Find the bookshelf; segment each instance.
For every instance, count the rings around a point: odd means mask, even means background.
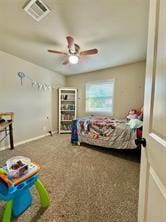
[[[72,120],[75,119],[76,119],[77,107],[77,89],[71,88],[59,88],[59,133],[71,133]]]

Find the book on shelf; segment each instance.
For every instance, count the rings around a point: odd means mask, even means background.
[[[63,104],[61,107],[61,109],[64,111],[68,111],[66,110],[70,111],[73,110],[74,112],[75,108],[75,105],[73,104]]]
[[[75,95],[64,94],[64,96],[62,93],[61,98],[62,102],[63,100],[67,100],[74,101],[75,99]]]
[[[74,118],[74,116],[70,114],[61,114],[61,120],[73,120]]]
[[[72,127],[70,124],[62,124],[61,126],[61,130],[67,131],[65,130],[70,131],[71,131]]]

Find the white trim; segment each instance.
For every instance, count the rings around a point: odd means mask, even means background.
[[[1,151],[9,149],[9,146],[3,146],[5,147],[1,147],[0,150]]]
[[[71,133],[73,131],[69,130],[60,130],[60,133]]]
[[[164,197],[166,200],[166,187],[165,186],[160,179],[157,174],[151,166],[150,168],[150,173],[154,181],[159,189],[161,193]]]
[[[66,87],[59,88],[59,91],[64,91],[62,90],[67,91],[74,91],[74,95],[75,94],[75,90],[78,90],[76,88],[72,88],[71,86],[71,88],[67,87]],[[66,94],[66,93],[65,92],[65,94]]]
[[[33,141],[38,140],[44,137],[49,136],[51,135],[48,133],[43,135],[42,135],[32,138],[18,142],[14,144],[14,147],[16,147],[20,145],[28,143]],[[7,150],[5,149],[10,149],[10,145],[7,146],[1,147],[0,146],[0,151]],[[52,133],[53,135],[57,133],[57,131],[53,131]]]
[[[155,140],[163,146],[166,147],[166,141],[154,133],[150,133],[149,136]]]
[[[49,133],[46,134],[32,138],[22,141],[19,142],[14,145],[17,146],[27,143],[40,139],[49,135]]]

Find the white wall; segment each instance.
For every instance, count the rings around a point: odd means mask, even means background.
[[[52,131],[57,130],[57,107],[58,103],[57,98],[57,88],[61,87],[65,85],[65,77],[26,61],[19,58],[6,53],[0,51],[0,112],[8,112],[12,111],[15,115],[14,122],[14,141],[15,143],[37,137],[47,133],[48,129],[48,122],[46,118],[48,115],[52,126]],[[27,74],[31,78],[41,83],[45,83],[55,85],[56,88],[51,91],[41,91],[35,88],[32,88],[31,81],[25,78],[23,81],[23,85],[21,87],[20,80],[17,74],[19,72],[23,72]],[[0,146],[5,146],[2,142]]]
[[[46,134],[49,131],[47,118],[45,117],[49,116],[50,123],[52,126],[52,131],[57,130],[58,120],[58,101],[57,88],[65,86],[78,88],[78,116],[88,115],[85,112],[85,86],[86,82],[96,80],[101,80],[113,78],[115,79],[115,91],[114,112],[114,116],[121,118],[125,116],[129,109],[134,108],[140,108],[143,104],[145,69],[145,62],[141,62],[133,64],[83,74],[65,77],[19,58],[9,54],[0,51],[0,112],[14,112],[15,116],[14,121],[14,142],[16,143]],[[25,78],[23,81],[23,85],[21,86],[17,73],[19,72],[24,72],[31,78],[39,82],[53,85],[56,87],[51,91],[41,91],[31,86],[31,81]],[[5,143],[1,143],[1,146],[7,145],[6,141]]]
[[[83,116],[88,114],[85,111],[85,84],[90,81],[103,80],[111,79],[111,78],[115,79],[114,108],[114,116],[120,118],[124,118],[129,110],[129,109],[133,108],[137,109],[141,107],[143,104],[144,91],[145,71],[145,62],[138,62],[138,63],[127,65],[117,67],[98,71],[94,72],[77,75],[69,76],[67,77],[66,82],[67,86],[74,87],[78,89],[78,116]]]

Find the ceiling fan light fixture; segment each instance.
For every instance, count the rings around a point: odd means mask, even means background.
[[[66,65],[70,63],[71,64],[77,64],[79,61],[81,57],[81,56],[92,55],[97,54],[98,52],[98,50],[96,48],[82,51],[80,51],[80,46],[74,42],[74,40],[71,36],[67,36],[66,38],[67,42],[68,46],[67,44],[68,51],[67,53],[63,51],[60,51],[49,49],[48,52],[53,53],[59,54],[66,55],[66,57],[63,63],[61,64]]]
[[[77,64],[79,60],[78,56],[76,55],[70,55],[69,58],[69,62],[72,64]]]

